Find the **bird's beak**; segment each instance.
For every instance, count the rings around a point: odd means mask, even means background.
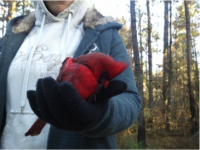
[[[101,81],[102,84],[105,89],[106,89],[109,83],[109,81],[104,78],[102,78]]]

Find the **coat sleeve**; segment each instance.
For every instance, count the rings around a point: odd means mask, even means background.
[[[2,61],[3,61],[2,58],[2,48],[3,38],[5,37],[2,37],[0,41],[0,71],[1,73]]]
[[[120,80],[126,82],[128,86],[126,92],[125,92],[110,99],[109,102],[108,108],[100,118],[99,120],[82,131],[80,133],[88,137],[95,138],[106,136],[118,133],[119,132],[126,129],[132,125],[136,120],[139,115],[141,108],[141,98],[137,90],[131,65],[129,65],[129,66],[125,71],[115,78],[116,80]],[[120,61],[125,60],[125,61],[130,63],[130,60],[125,46],[117,30],[113,29],[112,36],[112,42],[110,50],[110,54],[115,60]]]
[[[1,48],[2,46],[3,36],[0,41],[0,55],[1,53]]]

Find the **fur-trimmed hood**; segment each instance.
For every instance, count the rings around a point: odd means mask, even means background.
[[[116,21],[113,17],[109,16],[107,17],[103,16],[100,12],[93,8],[89,8],[86,12],[84,18],[83,17],[84,27],[86,28],[90,28],[95,29],[98,25],[102,25],[106,24],[110,22],[116,22]],[[12,31],[13,33],[28,32],[34,27],[36,19],[35,16],[35,12],[31,12],[29,15],[19,18],[12,26]]]

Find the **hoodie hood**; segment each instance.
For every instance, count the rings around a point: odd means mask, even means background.
[[[74,2],[67,8],[63,11],[58,14],[59,15],[55,16],[49,12],[44,3],[45,2],[41,0],[39,1],[33,1],[35,9],[35,16],[36,20],[35,22],[35,26],[41,26],[41,23],[43,19],[44,14],[45,16],[45,20],[44,24],[49,24],[49,23],[62,21],[66,19],[68,17],[69,13],[72,15],[71,22],[74,26],[78,25],[82,21],[85,14],[91,2],[91,0],[74,0]]]

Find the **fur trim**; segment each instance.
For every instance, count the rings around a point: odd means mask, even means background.
[[[111,16],[107,17],[103,16],[102,14],[95,9],[93,8],[89,8],[91,9],[88,9],[83,20],[84,22],[84,27],[86,28],[90,28],[95,29],[96,26],[105,24],[109,22],[117,22],[113,19],[115,18],[109,17]],[[34,27],[35,21],[35,13],[33,12],[28,15],[24,17],[19,19],[14,23],[13,22],[12,31],[13,33],[28,32]]]
[[[91,9],[88,9],[85,15],[84,20],[84,25],[86,29],[87,27],[90,28],[95,29],[96,26],[105,24],[109,22],[115,22],[115,20],[111,17],[110,16],[108,17],[103,16],[102,14],[95,9],[93,8],[89,8]]]
[[[24,32],[28,32],[34,27],[35,21],[35,14],[36,13],[32,12],[30,14],[24,17],[19,19],[14,23],[13,22],[12,31],[14,33],[18,33],[22,32],[26,31]]]

